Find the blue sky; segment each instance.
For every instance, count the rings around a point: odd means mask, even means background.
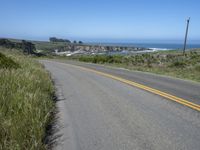
[[[51,36],[55,36],[64,38],[95,42],[121,42],[144,41],[182,41],[185,33],[186,20],[190,15],[191,21],[189,32],[189,40],[199,42],[200,40],[200,0],[70,0],[0,0],[0,12],[1,16],[0,23],[0,37],[18,38],[40,40],[47,40]]]

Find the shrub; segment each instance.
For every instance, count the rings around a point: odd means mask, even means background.
[[[19,64],[18,64],[10,58],[6,57],[4,54],[0,53],[0,69],[3,68],[11,69],[12,68],[16,69],[19,68]]]
[[[177,60],[177,61],[172,62],[169,66],[169,67],[173,67],[182,68],[186,66],[186,62]]]

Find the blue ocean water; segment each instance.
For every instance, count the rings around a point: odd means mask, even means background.
[[[183,49],[183,44],[169,44],[155,43],[150,44],[148,43],[149,44],[143,43],[139,43],[141,44],[135,44],[136,48],[138,45],[138,47],[142,47],[156,49],[166,50],[164,49],[168,50],[177,49],[175,50],[182,49]],[[200,44],[188,44],[186,48],[188,49],[199,48],[200,48]]]
[[[164,43],[103,43],[106,45],[122,46],[139,47],[148,48],[158,50],[178,50],[178,49],[182,50],[183,48],[183,44],[172,44],[166,43],[168,44]],[[200,44],[187,44],[187,48],[186,46],[187,49],[200,48]]]

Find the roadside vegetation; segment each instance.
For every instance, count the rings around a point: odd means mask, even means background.
[[[53,97],[54,91],[53,85],[50,78],[49,73],[45,71],[43,67],[38,63],[28,56],[21,55],[14,53],[5,52],[5,48],[0,48],[0,149],[5,150],[9,150],[13,149],[20,150],[27,149],[31,150],[46,149],[46,147],[43,141],[45,137],[45,131],[47,126],[51,119],[50,115],[54,107]]]
[[[180,78],[192,80],[200,82],[200,50],[195,50],[191,51],[188,51],[184,57],[181,52],[175,51],[158,52],[152,53],[139,54],[130,56],[115,55],[111,56],[106,55],[84,56],[74,56],[70,58],[72,59],[87,62],[102,64],[105,64],[113,66],[121,67],[129,69],[134,70],[149,72],[166,75]]]

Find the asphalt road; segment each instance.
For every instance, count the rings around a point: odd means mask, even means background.
[[[121,77],[128,80],[134,81],[141,84],[154,88],[173,95],[183,98],[196,104],[200,105],[200,83],[173,78],[165,76],[158,75],[136,71],[132,71],[120,68],[116,68],[100,65],[88,63],[83,63],[76,61],[71,61],[68,60],[63,62],[66,63],[85,67],[93,69],[110,74]]]
[[[151,150],[196,150],[200,150],[200,112],[192,109],[185,106],[162,97],[137,88],[101,75],[66,64],[45,60],[41,62],[45,65],[46,69],[50,71],[55,81],[59,100],[57,104],[59,109],[60,125],[60,130],[56,133],[58,144],[54,149],[79,150]],[[127,79],[136,81],[152,87],[190,100],[198,104],[200,84],[179,80],[172,78],[137,72],[132,72],[119,69],[113,69],[95,65],[81,63],[75,65],[80,65],[122,77]]]

